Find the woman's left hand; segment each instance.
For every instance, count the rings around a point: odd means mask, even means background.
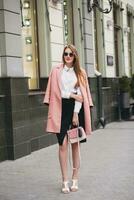
[[[73,126],[78,126],[79,122],[78,113],[75,112],[74,111],[73,116],[72,122]]]

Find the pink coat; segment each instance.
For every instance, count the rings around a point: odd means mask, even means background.
[[[60,91],[61,85],[61,71],[63,68],[63,64],[58,64],[51,72],[49,78],[45,95],[43,103],[49,104],[48,113],[47,126],[46,130],[47,132],[58,133],[60,132],[61,122],[61,115],[62,111],[61,100],[61,89]],[[92,100],[89,87],[88,82],[87,76],[85,71],[83,68],[83,73],[85,74],[86,82],[86,86],[80,84],[80,89],[83,96],[84,113],[85,119],[85,131],[87,135],[91,134],[91,123],[90,110],[90,106],[93,106]]]

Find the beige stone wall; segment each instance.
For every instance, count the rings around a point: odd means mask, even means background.
[[[121,67],[120,72],[120,76],[124,75],[125,74],[129,76],[130,76],[129,71],[128,51],[128,35],[124,31],[125,28],[128,27],[127,22],[127,4],[129,4],[133,9],[134,11],[134,1],[132,0],[124,0],[119,2],[122,2],[122,7],[125,10],[119,13],[120,17],[123,34],[123,41],[124,45],[120,48],[124,48],[124,54],[122,54],[119,58],[120,65]],[[110,22],[113,24],[113,12],[108,13],[110,14],[105,14],[103,18],[104,20],[104,26],[105,44],[105,57],[106,77],[115,77],[115,61],[114,59],[114,64],[111,68],[111,66],[107,66],[106,59],[106,55],[110,55],[114,57],[115,58],[114,46],[114,42],[113,25],[112,25],[108,28],[107,25],[108,21],[112,21]],[[104,0],[104,5],[105,7],[108,6],[107,0]]]
[[[22,55],[21,36],[21,27],[20,8],[20,2],[17,0],[11,0],[13,1],[7,0],[1,0],[0,3],[0,69],[0,76],[24,76],[23,72],[22,61]]]

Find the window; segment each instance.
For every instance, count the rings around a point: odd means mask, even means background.
[[[95,7],[94,12],[94,42],[95,46],[94,44],[95,48],[95,65],[97,70],[99,71],[99,67],[98,54],[98,37],[97,30],[98,32],[97,19],[97,11]]]
[[[24,75],[27,77],[29,77],[29,89],[38,89],[39,87],[39,78],[38,59],[38,50],[37,31],[37,19],[36,4],[36,0],[23,0],[21,1],[22,21],[22,37],[23,55],[23,59]]]
[[[64,0],[63,4],[64,8],[64,30],[65,42],[66,44],[70,43],[74,44],[74,39],[73,24],[73,1],[69,0]]]
[[[133,19],[132,14],[131,15],[128,11],[127,15],[127,19],[128,29],[128,53],[129,67],[130,75],[132,75],[132,46],[131,37],[132,23],[131,23]]]
[[[94,8],[93,16],[94,30],[94,46],[95,62],[95,69],[101,72],[104,77],[105,75],[105,69],[104,56],[105,52],[104,39],[103,17],[103,14],[99,12],[97,8]]]
[[[118,20],[118,16],[119,10],[117,9],[119,9],[117,5],[115,4],[114,3],[113,10],[114,25],[114,42],[115,54],[115,58],[116,72],[116,76],[119,76],[119,34],[120,28]]]

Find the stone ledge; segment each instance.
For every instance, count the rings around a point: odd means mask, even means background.
[[[32,91],[34,92],[29,92],[28,95],[30,96],[43,95],[46,93],[42,91]]]
[[[0,98],[5,98],[5,95],[0,95]]]

